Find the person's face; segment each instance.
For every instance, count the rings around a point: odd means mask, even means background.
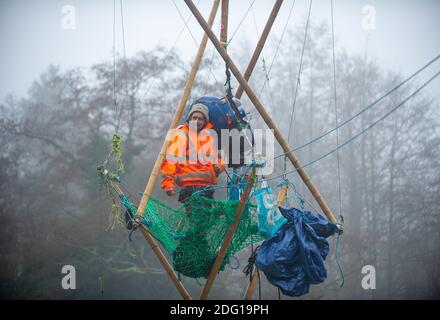
[[[190,120],[191,121],[195,121],[197,125],[197,130],[199,131],[203,128],[206,123],[206,121],[202,113],[198,112],[195,112],[191,115]]]

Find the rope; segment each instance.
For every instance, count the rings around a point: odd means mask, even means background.
[[[133,233],[136,229],[132,229],[129,234],[128,237],[129,241],[134,243],[131,237]]]
[[[261,280],[259,270],[257,269],[258,282],[259,292],[259,300],[261,300],[262,295],[261,284]]]
[[[294,0],[291,7],[290,8],[287,20],[282,32],[282,34],[279,41],[275,52],[273,57],[268,72],[265,67],[264,70],[266,77],[259,94],[258,93],[258,97],[260,97],[267,83],[268,83],[270,87],[269,80],[269,75],[271,71],[276,58],[277,58],[278,52],[281,46],[281,44],[285,34],[285,32],[290,21],[291,16],[296,0]],[[254,109],[254,107],[251,111],[251,115],[253,118]],[[269,87],[269,94],[272,96],[271,89]],[[256,27],[255,17],[254,13],[253,12],[255,25]],[[271,98],[271,102],[272,101],[272,97]]]
[[[186,22],[185,25],[186,28],[190,34],[190,35],[194,42],[197,48],[199,48],[199,45],[193,34],[188,26],[188,25]],[[172,0],[172,1],[178,12],[182,20],[183,21],[185,22],[185,20],[183,16],[183,15],[175,2],[175,0]],[[212,70],[211,65],[208,65],[210,72],[216,82],[218,82]]]
[[[255,262],[258,251],[261,245],[260,245],[256,247],[254,251],[253,249],[251,255],[248,259],[248,263],[243,270],[243,271],[245,274],[245,275],[250,277],[250,283],[252,282],[253,278],[252,279],[253,271],[255,266]],[[259,300],[261,300],[261,281],[259,272],[258,268],[256,269],[258,278],[259,294]]]
[[[127,76],[128,69],[127,71],[128,67],[126,56],[125,36],[124,20],[123,15],[123,4],[122,0],[120,0],[121,23],[122,34],[123,50],[124,67],[125,85],[126,107],[128,107],[128,74]],[[118,116],[118,128],[119,126],[120,118],[122,114],[122,107]]]
[[[168,51],[164,58],[165,60],[169,57],[183,34],[183,33],[187,27],[187,25],[189,21],[193,16],[191,13],[185,21],[184,19],[184,25],[178,34],[178,35],[173,44]],[[150,84],[147,88],[141,99],[142,100],[144,100],[145,96],[147,96],[151,89],[153,85],[157,80],[156,76],[161,73],[161,70],[158,70],[146,80],[147,82],[150,78],[154,78]],[[197,7],[201,0],[198,0],[196,5]]]
[[[266,180],[270,181],[298,171],[298,170],[309,166],[325,158],[339,149],[350,143],[370,129],[377,125],[377,124],[385,119],[397,110],[402,106],[409,100],[417,94],[440,74],[440,72],[438,72],[426,82],[409,96],[400,103],[394,107],[388,112],[378,119],[365,128],[357,134],[347,140],[342,144],[335,148],[318,158],[300,167],[300,168],[289,171],[281,175]]]
[[[246,276],[250,276],[250,280],[252,281],[252,276],[256,259],[257,254],[260,247],[261,246],[257,246],[254,250],[253,249],[251,255],[248,259],[248,263],[243,270]]]
[[[230,39],[227,43],[227,46],[229,46],[229,45],[233,39],[236,33],[247,16],[249,12],[252,8],[256,0],[253,0],[250,6],[245,13],[240,22],[234,31]]]
[[[268,72],[266,65],[266,61],[263,50],[265,49],[263,48],[261,52],[262,60],[262,68],[265,75],[265,82],[266,80],[268,84],[270,103],[271,101],[271,106],[272,108],[274,104],[273,99],[272,88],[271,90],[270,80]],[[255,14],[253,8],[252,9],[252,14],[254,26],[256,31],[257,37],[259,36],[259,32],[258,27],[256,21]],[[257,96],[260,98],[262,92],[259,92],[261,93]],[[251,115],[252,117],[252,113],[254,110],[253,108],[252,110]]]
[[[332,40],[333,62],[333,69],[334,91],[335,117],[336,127],[338,127],[338,115],[337,98],[336,75],[336,64],[335,49],[334,26],[334,21],[333,0],[331,0],[331,11],[332,33]],[[339,219],[341,223],[343,222],[342,209],[341,181],[340,167],[339,144],[339,132],[337,128],[336,132],[337,162],[338,188],[339,206]],[[342,280],[340,287],[341,289],[343,286],[345,281],[343,272],[339,262],[339,241],[341,233],[338,232],[335,251],[336,257],[336,261]]]
[[[296,1],[294,0],[291,7],[289,11],[288,17],[285,25],[283,29],[281,37],[279,41],[273,58],[271,62],[271,64],[269,68],[267,76],[268,75],[269,75],[272,69],[272,67],[276,58],[283,39],[289,22],[290,20],[291,14],[292,12]],[[260,91],[260,96],[262,92],[263,91],[267,81],[267,79],[266,78]]]
[[[114,0],[113,3],[113,51],[113,102],[115,113],[115,122],[116,126],[115,131],[118,134],[122,112],[122,108],[118,108],[118,105],[116,97],[116,0]],[[125,65],[124,69],[125,83],[125,91],[126,103],[128,106],[128,86],[127,63],[126,54],[125,37],[125,33],[123,11],[123,5],[122,0],[120,0],[121,25],[122,32],[123,52],[124,65]]]
[[[292,108],[291,116],[290,121],[290,125],[288,135],[288,143],[290,140],[291,132],[296,103],[298,91],[298,88],[300,84],[300,78],[302,70],[303,59],[304,55],[306,42],[308,33],[309,23],[312,5],[312,0],[310,2],[307,20],[306,25],[305,35],[304,36],[302,49],[299,68],[298,72],[296,85],[294,98]]]
[[[99,290],[102,295],[104,294],[104,288],[103,290],[104,283],[103,276],[100,275],[98,278],[98,284]]]
[[[295,112],[295,108],[297,99],[298,89],[300,84],[300,80],[302,69],[303,60],[308,32],[310,17],[312,5],[312,0],[310,2],[307,20],[306,25],[305,35],[304,36],[302,49],[299,68],[298,71],[296,86],[292,108],[290,120],[290,124],[288,134],[288,144],[290,143],[290,139],[293,121]],[[284,171],[286,171],[287,167],[287,156],[286,154],[284,161]]]
[[[280,171],[273,166],[271,168],[279,174],[280,175],[274,178],[268,179],[265,181],[270,181],[275,179],[279,177],[283,177],[283,182],[279,183],[277,186],[277,187],[281,185],[284,181],[285,182],[293,188],[294,197],[301,199],[307,204],[308,204],[310,208],[312,208],[315,212],[319,212],[319,210],[310,202],[299,192],[298,192],[296,187],[295,184],[285,177],[284,178],[284,173],[280,173],[282,172]],[[295,198],[293,199],[295,202]],[[287,193],[286,196],[287,198]]]
[[[214,46],[212,49],[212,53],[210,59],[208,58],[209,60],[207,61],[210,61],[213,65],[214,57],[215,53],[217,52]],[[219,21],[218,30],[217,29],[217,34],[220,34],[221,26],[221,21]],[[210,72],[210,76],[209,74],[208,80],[210,80],[212,74]],[[214,80],[218,83],[218,80],[217,82],[215,78]],[[218,54],[216,57],[218,58]]]
[[[336,126],[338,128],[338,113],[337,96],[336,73],[336,61],[335,48],[334,25],[334,17],[333,4],[333,0],[331,0],[331,12],[332,34],[332,40],[333,62],[333,70],[334,92],[335,118]],[[339,131],[337,128],[336,133],[336,146],[338,150],[336,151],[337,157],[337,164],[338,186],[339,212],[340,221],[343,221],[342,212],[342,206],[341,183],[340,165],[339,144]]]
[[[196,283],[200,286],[198,287],[202,287],[202,283],[197,279],[199,278],[195,278]]]
[[[226,88],[226,99],[229,103],[230,107],[233,109],[236,121],[236,124],[239,130],[242,131],[242,129],[246,128],[250,130],[252,140],[250,141],[248,135],[243,135],[251,148],[252,154],[252,159],[254,159],[255,152],[254,147],[255,138],[254,140],[254,134],[249,122],[244,121],[240,112],[237,106],[234,101],[233,96],[231,85],[231,74],[227,63],[225,64],[226,68],[226,80],[225,84]]]
[[[280,158],[288,153],[293,151],[297,151],[321,139],[342,127],[356,118],[368,110],[398,89],[417,75],[433,63],[440,58],[440,54],[433,59],[409,77],[403,81],[395,87],[380,97],[372,103],[351,117],[341,123],[336,127],[324,133],[304,144],[274,157],[274,159]]]
[[[341,282],[340,288],[342,288],[344,285],[345,281],[344,274],[340,265],[339,260],[339,243],[341,234],[339,233],[338,232],[336,243],[336,247],[335,251],[336,261],[341,277],[342,281]]]
[[[225,66],[226,80],[225,84],[226,88],[226,96],[230,106],[233,109],[236,120],[236,122],[240,130],[242,129],[242,117],[233,99],[233,95],[231,85],[231,75],[228,64],[226,62]]]
[[[240,268],[240,263],[239,259],[235,256],[231,256],[230,258],[232,261],[232,259],[236,261],[236,265],[234,268],[231,263],[229,265],[232,270],[236,270]]]
[[[116,98],[116,50],[115,45],[116,39],[115,41],[116,33],[116,0],[114,0],[113,3],[113,49],[112,47],[113,55],[113,103],[115,111],[115,116],[116,130],[114,131],[118,132],[119,127],[118,114],[118,110]]]

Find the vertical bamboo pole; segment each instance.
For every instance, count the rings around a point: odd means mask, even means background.
[[[184,0],[187,5],[194,15],[208,36],[215,47],[229,67],[232,72],[258,111],[270,129],[272,129],[275,137],[291,162],[296,169],[301,178],[329,220],[336,223],[336,219],[322,196],[311,180],[306,171],[302,168],[300,163],[279,130],[270,117],[256,95],[245,80],[232,60],[223,48],[213,32],[211,30],[202,16],[191,0]]]
[[[246,81],[248,81],[253,71],[261,53],[267,39],[270,31],[277,16],[283,2],[283,0],[277,0],[275,3],[268,20],[265,26],[255,49],[251,59],[245,72],[243,76]],[[236,98],[240,99],[244,91],[242,85],[240,84],[235,94]]]
[[[284,202],[286,196],[287,190],[288,189],[287,185],[282,185],[278,194],[277,201],[277,207],[281,206]]]
[[[229,0],[222,0],[221,15],[221,25],[220,38],[220,42],[224,49],[226,50],[227,45],[228,25],[228,18],[229,4]]]
[[[207,45],[208,37],[206,33],[205,33],[201,42],[188,79],[184,88],[183,95],[175,112],[170,126],[170,130],[174,130],[177,126],[189,97],[193,83],[200,65],[203,55]],[[167,259],[149,232],[142,225],[141,229],[142,233],[168,274],[180,293],[184,299],[191,299],[190,295],[183,286]],[[143,216],[147,204],[157,180],[160,170],[163,161],[169,144],[169,139],[165,139],[159,154],[154,165],[140,203],[138,207],[137,214]],[[209,28],[212,27],[219,5],[220,0],[214,0],[208,21]]]
[[[250,300],[252,297],[257,284],[257,280],[259,276],[259,272],[256,266],[255,265],[250,279],[250,282],[246,291],[243,299],[246,300]],[[281,206],[283,203],[285,199],[288,187],[285,185],[281,186],[281,187],[277,197],[277,207]]]
[[[251,275],[250,282],[243,298],[245,300],[251,300],[256,287],[258,278],[259,276],[259,272],[256,266],[254,266],[253,271]]]
[[[253,168],[251,176],[250,176],[245,189],[238,205],[234,219],[229,228],[222,245],[218,253],[215,261],[200,296],[200,300],[206,300],[213,283],[214,282],[221,265],[225,257],[227,251],[240,221],[242,215],[246,206],[247,201],[254,184],[255,178],[255,168]]]

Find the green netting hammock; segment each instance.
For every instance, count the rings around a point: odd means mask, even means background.
[[[207,278],[227,232],[235,216],[239,201],[217,200],[208,199],[194,194],[180,209],[174,209],[155,199],[150,198],[144,213],[143,223],[150,232],[163,246],[170,255],[175,271],[192,278]],[[229,263],[230,257],[251,244],[264,240],[258,231],[258,219],[255,205],[248,203],[246,206],[220,269],[224,270],[225,265]],[[120,198],[126,209],[134,215],[137,210],[124,194],[120,194]]]

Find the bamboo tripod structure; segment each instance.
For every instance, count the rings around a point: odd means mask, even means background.
[[[217,12],[220,0],[215,0],[207,23],[191,0],[185,0],[185,2],[205,32],[194,62],[181,99],[173,117],[167,137],[164,142],[154,165],[137,211],[137,215],[143,215],[147,204],[156,183],[163,160],[170,141],[170,135],[177,126],[189,97],[194,80],[198,70],[209,38],[240,84],[236,94],[239,99],[244,91],[260,114],[270,129],[274,131],[275,137],[313,196],[329,220],[336,223],[336,220],[327,204],[302,167],[299,161],[291,150],[281,133],[269,116],[255,94],[247,83],[263,48],[268,35],[282,4],[283,0],[277,0],[270,15],[244,76],[240,72],[226,52],[228,5],[228,0],[222,0],[223,17],[222,26],[222,42],[219,41],[211,29]],[[171,265],[150,233],[142,226],[141,231],[152,249],[167,272],[183,299],[188,300],[193,299],[178,278]],[[206,299],[222,261],[225,256],[219,253],[200,297],[202,299]],[[236,228],[232,223],[221,249],[225,253],[228,248]],[[236,218],[241,216],[248,195],[244,194],[241,202],[237,209]],[[247,184],[252,187],[253,182]]]

